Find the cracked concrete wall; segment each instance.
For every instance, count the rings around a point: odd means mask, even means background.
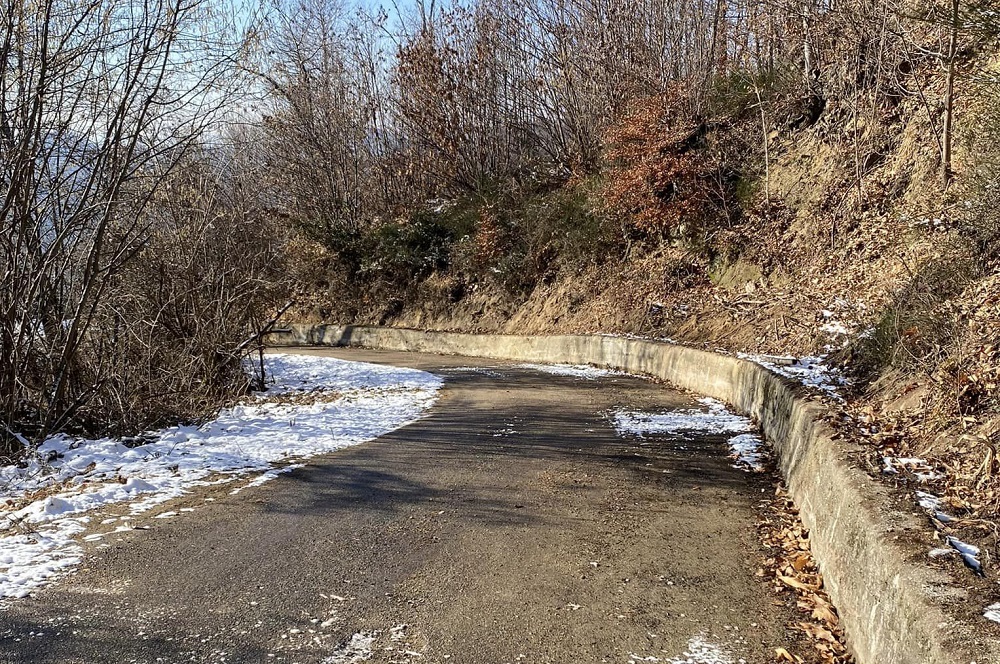
[[[851,648],[859,664],[963,664],[978,663],[1000,662],[1000,644],[972,636],[978,631],[945,613],[951,579],[924,564],[908,561],[908,552],[894,540],[922,526],[913,514],[892,509],[886,492],[849,458],[861,450],[838,439],[825,420],[828,411],[808,397],[802,387],[754,363],[729,356],[656,341],[605,336],[544,336],[480,335],[386,328],[321,325],[294,325],[271,336],[272,345],[307,346],[331,345],[450,354],[533,362],[588,364],[657,377],[674,385],[724,401],[742,413],[752,417],[774,449],[790,493],[811,536],[812,548],[829,592],[839,612]]]

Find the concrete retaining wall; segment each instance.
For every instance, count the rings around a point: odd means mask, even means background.
[[[945,615],[948,579],[919,562],[908,562],[905,550],[894,542],[903,532],[922,527],[914,515],[891,510],[884,490],[847,458],[858,449],[835,439],[832,429],[823,421],[826,411],[803,396],[801,388],[754,363],[727,356],[659,342],[600,336],[535,336],[477,335],[384,328],[298,325],[271,335],[273,345],[315,346],[331,345],[450,354],[534,362],[588,364],[658,377],[675,385],[724,401],[754,419],[775,450],[790,492],[811,535],[812,547],[830,594],[839,611],[851,647],[859,664],[971,664],[979,653],[978,663],[1000,662],[1000,648],[979,639],[972,649],[969,639],[975,631]]]

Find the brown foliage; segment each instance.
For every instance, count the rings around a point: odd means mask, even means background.
[[[474,260],[482,266],[487,266],[495,263],[501,258],[507,248],[503,232],[496,211],[490,206],[484,206],[481,211],[474,238]]]
[[[650,236],[681,236],[692,238],[706,225],[725,217],[720,208],[721,167],[701,147],[704,127],[688,118],[679,110],[675,95],[664,95],[644,99],[637,103],[633,112],[608,130],[605,137],[606,155],[609,165],[605,194],[609,208],[627,216],[635,230]]]
[[[854,660],[846,649],[845,635],[837,612],[825,588],[822,575],[812,554],[809,534],[798,517],[798,512],[793,502],[783,487],[779,486],[768,507],[769,516],[758,523],[758,529],[761,539],[772,550],[772,555],[758,572],[758,576],[769,580],[776,595],[793,596],[802,620],[792,625],[812,647],[812,651],[804,650],[799,654],[783,648],[777,649],[777,660],[798,663],[851,664]]]

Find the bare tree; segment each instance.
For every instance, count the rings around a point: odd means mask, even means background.
[[[945,114],[942,133],[942,180],[945,187],[949,185],[953,176],[952,167],[954,108],[956,64],[959,32],[960,26],[960,0],[951,0],[951,6],[949,32],[946,59],[947,73],[945,99]]]
[[[762,160],[765,198],[771,199],[769,132],[786,126],[801,130],[820,121],[829,100],[846,101],[847,116],[842,139],[852,145],[856,203],[865,199],[867,172],[876,167],[870,151],[880,142],[878,117],[909,94],[924,105],[949,174],[956,81],[964,32],[954,30],[947,53],[939,42],[944,26],[958,26],[953,0],[709,0],[694,3],[684,0],[489,0],[421,2],[411,15],[363,17],[336,0],[298,0],[283,7],[272,44],[275,56],[269,76],[277,97],[269,122],[269,153],[290,205],[289,214],[338,253],[347,274],[360,270],[358,242],[384,224],[404,224],[407,214],[440,197],[478,199],[544,180],[606,169],[609,131],[632,117],[635,105],[658,97],[673,106],[667,116],[692,127],[692,146],[726,122],[746,129],[752,136],[735,137],[734,167],[755,176]],[[928,100],[940,80],[931,69],[942,61],[948,63],[944,110]],[[953,19],[941,19],[946,2]]]
[[[0,342],[0,407],[4,427],[11,437],[20,428],[36,441],[54,430],[81,425],[78,413],[107,385],[106,365],[95,351],[99,339],[94,326],[119,274],[144,243],[149,229],[145,211],[165,179],[190,148],[219,118],[219,112],[238,85],[231,64],[242,47],[206,0],[96,0],[84,4],[70,0],[7,0],[0,16]]]

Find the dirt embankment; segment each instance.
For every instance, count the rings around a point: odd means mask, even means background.
[[[941,191],[929,121],[914,108],[896,113],[886,122],[848,123],[848,103],[831,100],[818,124],[794,133],[774,132],[769,139],[768,206],[754,208],[737,227],[716,232],[713,255],[668,243],[638,245],[619,259],[604,261],[599,257],[541,280],[527,294],[512,294],[495,281],[471,278],[454,270],[437,271],[400,293],[369,287],[356,296],[344,297],[342,286],[328,279],[311,286],[294,318],[295,322],[336,321],[461,331],[540,333],[618,333],[660,337],[735,351],[783,354],[825,354],[843,347],[848,338],[871,327],[922,270],[959,252],[947,201],[956,197]],[[861,168],[853,167],[860,154]]]

